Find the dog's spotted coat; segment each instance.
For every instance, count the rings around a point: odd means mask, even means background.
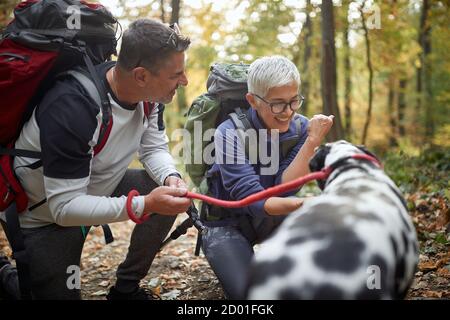
[[[324,192],[319,196],[305,202],[301,208],[290,214],[272,237],[262,244],[253,261],[249,274],[248,298],[253,299],[396,299],[404,297],[412,281],[418,260],[418,246],[415,230],[400,192],[390,178],[372,162],[350,159],[335,169],[325,182],[319,183]],[[358,153],[370,153],[363,148],[354,146],[343,140],[320,147],[310,162],[311,171],[317,171],[343,158]]]

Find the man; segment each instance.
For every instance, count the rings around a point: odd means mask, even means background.
[[[143,289],[139,288],[139,281],[145,277],[161,243],[170,229],[177,215],[187,210],[191,201],[184,197],[186,186],[176,169],[168,148],[168,142],[163,121],[164,104],[171,101],[178,87],[187,85],[188,81],[185,72],[185,52],[191,41],[180,34],[176,25],[172,28],[151,19],[141,19],[132,23],[123,36],[121,48],[117,63],[109,62],[95,66],[107,90],[112,110],[112,127],[108,138],[102,149],[95,154],[94,147],[98,142],[102,116],[100,108],[75,79],[69,77],[57,82],[44,98],[24,127],[14,147],[23,149],[41,151],[43,166],[36,169],[24,167],[36,160],[17,157],[14,163],[15,172],[28,195],[30,208],[19,217],[30,262],[30,272],[33,297],[37,299],[80,299],[80,290],[67,288],[67,267],[79,264],[85,236],[81,226],[89,226],[128,220],[126,208],[126,194],[132,189],[137,189],[142,196],[133,198],[132,207],[139,217],[146,213],[158,213],[142,224],[135,226],[131,237],[128,255],[117,271],[117,281],[108,294],[108,299],[148,299]],[[145,170],[133,170],[127,169],[137,151]],[[145,113],[143,101],[156,102],[155,108]]]

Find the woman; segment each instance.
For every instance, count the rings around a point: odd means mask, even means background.
[[[229,133],[237,130],[231,119],[224,122],[217,128],[214,139],[215,143],[215,163],[209,172],[208,185],[213,196],[226,200],[238,200],[278,184],[285,183],[309,173],[308,163],[314,152],[315,148],[319,146],[333,124],[333,116],[316,115],[310,120],[296,113],[303,103],[303,97],[299,94],[300,76],[296,66],[286,58],[279,56],[259,58],[250,65],[248,77],[248,91],[246,98],[251,106],[246,115],[254,129],[260,133],[258,146],[267,145],[270,151],[279,133],[279,152],[271,153],[271,158],[278,156],[279,165],[275,173],[267,169],[267,164],[261,161],[261,153],[257,151],[246,152],[245,144],[235,139],[236,135]],[[209,207],[208,231],[202,238],[202,250],[222,285],[228,299],[243,299],[245,295],[246,276],[248,267],[253,255],[253,245],[262,241],[270,235],[287,214],[300,207],[304,200],[293,196],[298,190],[259,201],[243,208],[229,209]],[[284,142],[293,138],[297,139],[294,145],[286,154],[280,149]],[[229,158],[245,160],[230,163]],[[249,161],[254,158],[254,152],[258,153],[257,161]]]

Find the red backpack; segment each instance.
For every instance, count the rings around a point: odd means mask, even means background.
[[[0,211],[5,211],[14,201],[18,213],[25,211],[28,204],[27,196],[14,174],[12,166],[14,156],[23,156],[40,159],[40,153],[24,150],[12,149],[24,123],[29,119],[33,110],[53,83],[55,78],[63,74],[75,77],[101,107],[103,117],[98,146],[93,150],[96,154],[107,139],[112,124],[111,109],[106,91],[95,70],[94,65],[110,60],[110,55],[116,52],[116,34],[118,23],[111,13],[101,5],[74,0],[30,0],[20,3],[14,10],[14,19],[6,28],[0,39]],[[87,73],[73,70],[79,66],[87,67]],[[36,167],[41,164],[37,160]]]

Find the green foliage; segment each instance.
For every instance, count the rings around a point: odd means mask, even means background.
[[[166,111],[166,124],[169,133],[183,124],[185,120],[183,116],[191,102],[206,90],[206,81],[210,65],[214,62],[252,62],[255,58],[266,55],[281,54],[293,60],[299,68],[303,83],[309,82],[307,117],[322,112],[322,103],[320,81],[321,57],[321,21],[320,1],[313,1],[306,7],[306,1],[278,0],[229,0],[225,2],[209,0],[182,1],[180,9],[180,25],[183,33],[191,37],[192,45],[188,52],[187,71],[190,83],[181,98],[168,105]],[[392,130],[387,107],[389,88],[395,92],[392,114],[396,119],[399,92],[398,83],[401,78],[407,81],[405,92],[405,116],[402,122],[406,130],[405,140],[410,144],[420,144],[424,141],[449,148],[450,120],[450,52],[449,48],[450,26],[449,2],[440,0],[430,1],[430,11],[426,22],[431,28],[431,52],[427,60],[430,72],[421,94],[417,93],[416,82],[417,78],[416,69],[420,64],[421,47],[418,40],[422,1],[399,0],[395,1],[366,1],[368,5],[375,2],[380,8],[381,29],[369,29],[369,35],[374,73],[374,93],[373,116],[367,143],[369,147],[384,150],[389,149],[389,141],[393,133],[397,139],[396,129]],[[344,78],[343,61],[343,27],[345,20],[349,21],[351,45],[350,52],[352,89],[351,98],[353,132],[350,141],[359,142],[366,115],[368,91],[366,86],[368,75],[364,40],[362,36],[360,16],[352,14],[352,7],[363,1],[334,1],[334,7],[336,39],[338,96],[341,115],[343,117]],[[128,23],[138,18],[153,18],[160,19],[163,13],[167,23],[171,14],[171,1],[152,0],[138,1],[119,0],[114,9],[109,1],[99,0],[116,14],[125,28]],[[308,62],[309,70],[307,75],[304,71],[305,31],[301,28],[307,14],[311,18],[312,34],[309,40],[311,51]],[[0,29],[11,19],[12,9],[20,0],[2,0],[0,6]],[[425,137],[427,118],[433,120],[435,128],[433,137]],[[420,98],[422,102],[420,110],[415,107]],[[425,95],[425,87],[432,95]]]
[[[445,245],[446,245],[450,244],[450,241],[448,241],[446,236],[445,233],[438,233],[436,236],[435,241],[440,244]]]
[[[424,150],[418,155],[410,155],[401,150],[389,152],[384,158],[384,164],[386,173],[397,183],[404,192],[414,192],[420,190],[426,192],[436,193],[449,200],[450,176],[450,148],[443,148],[431,147]]]
[[[2,0],[0,3],[0,30],[1,32],[5,26],[6,28],[6,26],[12,18],[12,11],[15,6],[19,1],[15,0]]]
[[[236,39],[241,39],[240,43],[234,43],[227,50],[230,55],[237,54],[240,58],[246,62],[251,62],[246,56],[256,57],[269,54],[287,54],[285,45],[280,41],[278,37],[282,30],[287,27],[290,23],[294,21],[294,17],[293,10],[281,0],[258,0],[251,1],[246,10],[246,17],[241,21],[241,25],[235,33]]]

